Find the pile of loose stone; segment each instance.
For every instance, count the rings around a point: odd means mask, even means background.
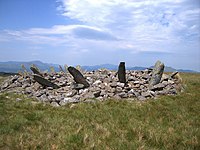
[[[25,71],[22,73],[14,76],[10,76],[0,87],[0,92],[8,91],[25,94],[29,96],[37,99],[43,102],[51,103],[51,105],[56,106],[64,105],[69,103],[86,102],[94,102],[97,100],[103,101],[109,99],[120,99],[145,100],[151,98],[155,98],[161,95],[174,95],[178,93],[178,89],[181,87],[180,78],[177,78],[179,72],[175,72],[170,75],[163,74],[164,64],[159,61],[157,61],[153,69],[147,69],[143,71],[139,71],[125,70],[125,63],[121,62],[119,66],[118,71],[112,71],[105,69],[101,69],[94,71],[90,71],[90,72],[79,70],[73,67],[69,67],[67,72],[62,70],[62,68],[60,72],[42,72],[35,66],[31,66],[32,73]]]

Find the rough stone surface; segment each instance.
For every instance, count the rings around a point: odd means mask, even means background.
[[[55,89],[59,88],[59,86],[51,82],[44,78],[39,75],[33,75],[35,81],[36,81],[40,84],[44,86],[51,87],[55,88]]]
[[[35,74],[42,75],[42,74],[39,70],[39,68],[38,68],[34,65],[33,64],[30,68],[33,72]]]
[[[164,69],[164,64],[159,61],[157,61],[153,69],[152,73],[152,77],[151,77],[149,85],[152,86],[156,85],[156,84],[160,83]]]
[[[73,77],[76,83],[81,84],[83,84],[85,87],[86,88],[90,86],[89,84],[81,73],[80,71],[75,68],[70,66],[69,68],[68,66],[68,70],[69,72]]]
[[[71,103],[98,101],[103,101],[109,99],[124,99],[128,98],[141,100],[142,101],[151,98],[155,98],[161,95],[174,95],[178,93],[181,86],[182,86],[180,82],[177,82],[181,79],[175,77],[179,73],[174,73],[171,75],[159,74],[161,80],[155,85],[151,86],[150,81],[155,75],[154,70],[148,69],[142,71],[126,70],[126,76],[127,80],[126,84],[118,81],[117,71],[112,71],[105,69],[98,69],[100,70],[91,71],[87,72],[82,70],[81,78],[83,77],[86,82],[91,85],[86,87],[83,83],[77,83],[73,77],[69,72],[65,73],[63,71],[59,72],[41,72],[42,76],[27,72],[26,75],[21,74],[9,77],[0,87],[0,92],[8,91],[25,94],[36,99],[41,102],[49,103],[53,106],[57,106],[64,105]],[[38,78],[42,80],[43,81],[39,81]]]
[[[126,75],[125,62],[120,62],[118,69],[118,76],[119,82],[124,83],[126,83]]]

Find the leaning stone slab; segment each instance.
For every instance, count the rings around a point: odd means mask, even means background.
[[[178,73],[178,71],[173,72],[170,76],[170,78],[174,78]]]
[[[39,67],[38,69],[35,65],[31,65],[30,69],[31,69],[34,74],[41,75],[42,77],[42,74],[39,69]]]
[[[151,87],[159,83],[160,83],[164,69],[164,64],[159,61],[157,61],[154,67],[152,72],[152,76],[150,80],[149,85]]]
[[[125,66],[125,62],[120,62],[118,69],[118,76],[119,82],[124,83],[126,83],[126,73]]]
[[[35,81],[36,81],[40,84],[44,86],[50,87],[54,87],[52,88],[57,89],[61,87],[57,85],[44,78],[39,75],[35,74],[36,75],[33,75]]]
[[[64,72],[64,71],[61,65],[59,65],[60,72]]]
[[[68,70],[69,72],[73,77],[76,83],[81,84],[83,84],[85,88],[86,88],[90,86],[89,84],[84,77],[80,72],[81,71],[79,71],[75,68],[70,66],[69,68],[68,66]]]

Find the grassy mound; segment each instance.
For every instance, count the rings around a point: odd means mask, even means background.
[[[181,74],[186,85],[185,92],[175,96],[163,96],[156,100],[150,100],[145,102],[131,101],[121,101],[111,100],[103,102],[71,104],[64,107],[56,108],[36,102],[22,95],[18,95],[11,93],[0,93],[0,149],[71,149],[123,149],[159,149],[200,149],[200,108],[200,74]],[[4,78],[2,76],[0,80],[1,82]],[[16,101],[17,98],[22,100],[20,101]]]

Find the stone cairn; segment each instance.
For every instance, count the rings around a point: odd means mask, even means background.
[[[73,67],[69,67],[65,66],[65,72],[60,65],[60,72],[50,71],[52,72],[41,72],[34,64],[30,68],[33,73],[27,72],[27,71],[14,76],[10,76],[0,87],[0,92],[8,91],[12,92],[25,94],[29,96],[37,99],[40,101],[50,103],[54,106],[58,106],[65,105],[69,103],[86,102],[95,102],[96,99],[101,101],[109,99],[122,99],[139,100],[143,101],[152,98],[156,98],[160,95],[176,95],[180,91],[182,87],[180,77],[177,71],[169,75],[163,73],[164,69],[164,64],[159,61],[157,61],[153,69],[149,68],[142,71],[138,71],[128,70],[125,69],[125,62],[120,62],[118,69],[118,71],[112,71],[105,69],[101,69],[89,72],[77,69]]]

